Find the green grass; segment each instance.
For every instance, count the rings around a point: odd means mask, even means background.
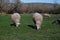
[[[21,14],[21,26],[20,24],[18,28],[13,26],[10,26],[11,22],[12,24],[11,20],[10,15],[2,16],[0,16],[0,40],[60,40],[60,25],[56,25],[51,23],[58,18],[59,18],[60,14],[56,15],[52,15],[52,17],[48,18],[49,17],[44,17],[43,23],[42,24],[41,29],[37,30],[30,27],[27,25],[34,25],[33,21],[32,20],[32,14]]]

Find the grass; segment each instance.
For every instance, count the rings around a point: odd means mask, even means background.
[[[32,20],[32,14],[21,14],[22,18],[21,16],[21,26],[20,24],[18,28],[17,28],[13,26],[10,26],[11,22],[12,24],[11,20],[10,15],[2,16],[0,16],[0,40],[60,40],[60,25],[52,24],[53,21],[59,18],[60,14],[56,15],[52,15],[52,17],[48,18],[49,17],[44,17],[43,23],[42,24],[41,29],[38,30],[34,29],[33,28],[28,26],[29,25],[34,25],[33,21]]]

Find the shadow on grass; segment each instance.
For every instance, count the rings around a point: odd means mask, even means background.
[[[55,20],[51,23],[54,24],[60,25],[60,20],[58,19],[56,20]]]
[[[30,27],[34,29],[37,29],[36,26],[31,25],[27,25]]]
[[[13,24],[10,24],[10,26],[15,26],[16,28],[16,24],[15,23],[11,23]]]

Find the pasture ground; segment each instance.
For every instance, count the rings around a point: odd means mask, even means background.
[[[41,29],[37,30],[31,27],[32,26],[34,26],[34,24],[32,20],[32,14],[21,14],[21,26],[20,24],[18,28],[10,25],[12,23],[11,20],[10,15],[2,16],[0,16],[0,40],[60,40],[60,25],[52,24],[53,21],[57,19],[60,19],[60,16],[59,18],[60,14],[53,14],[52,17],[48,18],[49,17],[44,17],[43,23],[42,24]],[[29,25],[31,26],[28,26]]]

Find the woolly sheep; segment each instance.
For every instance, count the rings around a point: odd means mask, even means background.
[[[42,15],[38,13],[34,13],[33,15],[33,19],[35,22],[35,24],[37,28],[37,30],[41,28],[41,25],[43,20],[43,16]]]
[[[19,26],[21,17],[19,13],[13,13],[11,16],[11,18],[13,22],[16,26],[17,28]]]
[[[51,15],[46,13],[42,15],[45,15],[43,16],[51,17]]]

